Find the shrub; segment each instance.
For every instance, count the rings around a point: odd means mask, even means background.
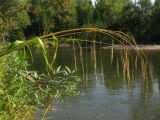
[[[29,71],[27,68],[29,65],[23,57],[19,55],[15,54],[8,57],[7,56],[5,67],[3,80],[1,82],[0,80],[1,85],[0,90],[0,119],[29,119],[33,119],[34,115],[35,112],[38,107],[45,107],[49,106],[54,98],[63,98],[67,96],[73,95],[77,95],[79,93],[77,89],[77,87],[79,79],[77,76],[74,76],[74,71],[72,71],[67,67],[62,68],[60,67],[52,72],[52,73],[49,74],[52,76],[47,76],[42,74],[40,75],[35,71]]]

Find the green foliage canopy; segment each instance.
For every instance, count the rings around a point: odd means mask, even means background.
[[[0,40],[6,41],[9,39],[10,41],[20,39],[24,39],[42,35],[66,29],[74,28],[78,28],[86,26],[93,27],[109,28],[115,30],[121,30],[127,32],[132,33],[138,42],[142,44],[152,44],[159,43],[160,25],[159,19],[160,7],[160,0],[156,0],[154,4],[149,0],[129,1],[131,0],[97,0],[95,4],[92,4],[91,0],[0,0]]]

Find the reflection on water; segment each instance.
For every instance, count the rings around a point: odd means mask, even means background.
[[[49,120],[160,120],[160,62],[160,58],[159,51],[145,51],[149,62],[150,70],[153,79],[143,80],[143,71],[144,67],[141,61],[136,56],[134,51],[130,51],[126,54],[119,50],[114,50],[114,56],[112,49],[108,50],[103,50],[97,49],[93,46],[92,48],[79,48],[61,48],[58,53],[56,62],[56,66],[67,66],[73,69],[77,68],[77,73],[84,81],[80,86],[81,95],[77,97],[68,98],[62,102],[57,100],[54,104],[57,110],[48,112],[47,116]],[[32,68],[40,71],[44,73],[45,69],[42,56],[40,54],[38,49],[33,52],[34,62]],[[48,49],[48,53],[52,54],[53,49]],[[41,117],[40,112],[36,115]]]

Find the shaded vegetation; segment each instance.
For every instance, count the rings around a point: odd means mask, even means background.
[[[19,120],[24,119],[29,120],[34,118],[34,115],[37,109],[37,108],[41,107],[45,108],[51,105],[54,98],[60,98],[62,99],[67,96],[78,95],[77,84],[78,86],[79,79],[78,77],[74,75],[74,71],[71,71],[68,67],[62,68],[60,67],[53,72],[55,73],[52,73],[52,77],[41,74],[42,75],[39,74],[35,71],[31,71],[27,70],[28,64],[22,55],[19,55],[16,53],[7,56],[4,62],[7,63],[2,67],[4,68],[3,73],[3,79],[0,80],[0,102],[1,100],[0,107],[0,119],[12,119]]]
[[[28,0],[24,1],[18,0],[0,0],[0,32],[1,32],[0,39],[2,41],[12,41],[20,39],[26,39],[30,38],[34,36],[38,36],[49,33],[71,28],[87,27],[92,26],[108,29],[119,30],[123,31],[127,33],[131,33],[136,37],[137,43],[144,44],[159,44],[159,36],[160,32],[159,27],[160,21],[159,23],[160,4],[159,0],[157,0],[153,3],[149,0],[143,0],[135,1],[131,2],[130,0],[117,0],[116,2],[113,0],[97,0],[94,6],[90,0],[32,0]]]

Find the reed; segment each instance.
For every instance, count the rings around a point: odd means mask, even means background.
[[[91,54],[93,57],[94,58],[96,57],[92,55],[95,55],[95,44],[100,44],[113,46],[115,42],[113,41],[115,41],[123,47],[124,51],[122,56],[124,76],[126,76],[128,80],[129,83],[131,83],[131,76],[130,65],[128,57],[128,48],[125,46],[127,45],[131,46],[135,50],[137,55],[136,59],[140,59],[141,60],[142,70],[142,75],[144,80],[148,79],[148,73],[145,71],[148,71],[150,69],[148,63],[148,61],[144,53],[141,49],[137,48],[137,45],[133,37],[133,36],[126,34],[120,31],[107,30],[103,29],[95,28],[76,28],[78,29],[73,29],[61,31],[38,37],[34,38],[30,40],[24,41],[17,41],[13,43],[8,47],[0,50],[0,57],[5,55],[16,50],[19,50],[32,45],[39,45],[43,52],[43,55],[46,62],[47,68],[49,68],[49,70],[53,70],[54,69],[53,65],[57,55],[58,48],[58,44],[63,41],[66,42],[86,42],[93,43],[93,54]],[[100,42],[92,40],[89,40],[75,39],[76,35],[79,34],[85,34],[87,33],[95,35],[95,33],[100,33],[110,37],[112,41],[112,43],[105,43],[100,41]],[[55,51],[53,54],[53,58],[51,62],[48,60],[45,46],[47,45],[51,45],[54,49],[55,47]],[[79,43],[80,49],[81,62],[82,64],[82,69],[84,69],[83,61],[82,58],[82,51],[81,46]],[[112,46],[111,53],[111,65],[113,60],[114,54],[114,49]],[[74,37],[74,39],[63,39],[65,38],[72,37],[70,36]],[[137,65],[137,64],[135,60],[135,69]],[[96,67],[94,64],[94,68]],[[84,74],[83,75],[83,79],[84,78]],[[84,70],[83,71],[83,72],[84,73]]]
[[[77,33],[81,33],[85,32],[85,33],[89,32],[93,32],[105,34],[107,36],[109,36],[120,43],[122,44],[120,45],[131,45],[136,51],[136,45],[137,45],[134,39],[128,35],[124,33],[119,31],[107,30],[95,28],[80,28],[78,29],[74,29],[68,30],[57,32],[42,36],[34,38],[30,40],[26,41],[17,41],[12,44],[11,45],[9,48],[2,50],[1,49],[0,57],[4,55],[14,51],[14,50],[18,50],[23,48],[27,46],[28,45],[34,45],[39,43],[39,46],[40,44],[42,48],[44,48],[44,44],[50,44],[54,47],[58,46],[57,44],[57,40],[62,37],[65,37],[75,35]],[[100,42],[95,42],[97,43],[101,43],[105,45],[108,45],[108,43]],[[74,40],[77,41],[84,41],[82,40]],[[87,42],[91,42],[93,41],[89,41]],[[60,42],[59,40],[58,42]],[[139,51],[138,53],[140,53]]]
[[[68,40],[69,37],[75,37],[75,35],[80,34],[80,35],[86,33],[93,33],[95,36],[95,33],[100,33],[110,37],[113,40],[120,44],[123,48],[123,52],[121,56],[122,61],[121,65],[123,69],[123,75],[128,81],[128,87],[130,91],[132,84],[132,75],[134,70],[129,68],[131,68],[131,66],[130,61],[128,53],[128,49],[125,45],[129,45],[133,47],[136,52],[137,55],[135,63],[135,70],[137,69],[138,63],[136,62],[138,58],[139,59],[141,60],[142,72],[142,76],[145,81],[146,85],[146,89],[148,89],[148,78],[149,76],[148,71],[151,71],[150,70],[147,59],[143,51],[142,50],[137,48],[137,45],[133,37],[126,34],[120,31],[107,30],[103,29],[93,28],[81,28],[77,29],[74,29],[61,31],[38,37],[25,41],[16,41],[12,43],[6,47],[0,49],[0,58],[6,55],[15,51],[18,51],[27,47],[30,51],[30,46],[34,46],[34,45],[38,46],[42,49],[42,53],[44,57],[47,68],[48,71],[52,71],[52,73],[62,73],[66,74],[66,70],[68,72],[67,73],[71,74],[71,71],[66,68],[64,71],[59,72],[61,68],[55,69],[54,64],[55,61],[57,56],[58,48],[59,44],[62,42],[75,42],[79,43],[80,51],[80,55],[81,65],[83,73],[83,79],[88,79],[87,72],[88,74],[88,68],[87,63],[86,61],[86,66],[84,67],[83,55],[83,51],[80,42],[86,42],[91,43],[92,47],[91,48],[91,58],[93,62],[95,78],[97,79],[97,67],[96,48],[96,44],[106,45],[110,45],[113,46],[114,42],[111,43],[113,44],[107,43],[105,43],[101,41],[100,42],[93,40],[87,40],[75,39],[70,39]],[[46,50],[46,46],[52,46],[55,50],[53,54],[52,60],[51,63],[48,59]],[[51,81],[50,82],[52,83],[49,83],[52,90],[46,93],[49,95],[51,95],[48,93],[52,92],[54,93],[57,87],[53,88],[52,86],[58,86],[55,82]],[[114,57],[114,47],[112,47],[111,54],[111,65]],[[73,46],[74,52],[75,65],[75,69],[77,68],[76,64],[77,62],[75,52],[75,46]],[[64,81],[67,79],[61,77],[57,77],[63,80],[62,83],[66,85],[68,85],[68,81]],[[22,115],[24,117],[23,113],[19,115],[18,111],[15,116],[17,118]],[[118,60],[117,59],[117,68],[118,70],[120,66]],[[101,68],[103,72],[103,62],[101,59]],[[59,91],[63,94],[63,88]],[[29,111],[31,116],[32,112],[32,111],[33,110]],[[85,75],[85,68],[87,69]],[[75,87],[73,84],[73,89],[75,89]],[[117,71],[117,74],[119,74],[119,71]],[[101,77],[104,77],[103,73]],[[86,81],[86,87],[88,83]],[[28,115],[26,114],[26,116],[30,116]]]

